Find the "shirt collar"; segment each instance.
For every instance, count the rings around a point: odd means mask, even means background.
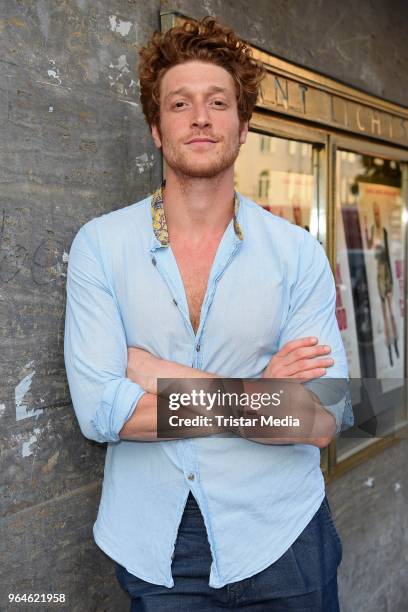
[[[169,246],[169,238],[167,224],[164,211],[163,202],[163,190],[165,185],[164,181],[161,186],[154,191],[151,198],[151,210],[153,230],[156,238],[161,246]],[[243,239],[243,234],[240,226],[238,222],[238,214],[240,203],[238,192],[234,191],[234,210],[233,223],[234,231],[238,239],[242,241]]]

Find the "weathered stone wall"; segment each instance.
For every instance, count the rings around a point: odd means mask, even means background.
[[[0,610],[5,610],[8,592],[65,593],[68,603],[64,609],[78,612],[127,609],[127,599],[116,582],[111,561],[93,543],[92,525],[96,517],[106,447],[85,439],[80,433],[70,401],[63,360],[66,267],[70,244],[79,227],[95,216],[140,200],[161,180],[161,162],[141,113],[138,96],[135,43],[142,43],[153,29],[160,29],[159,2],[72,0],[10,0],[1,3],[0,18],[0,92],[1,124],[0,157],[1,188],[0,193],[0,439],[1,517]]]
[[[63,361],[66,264],[72,239],[79,227],[90,218],[137,201],[151,191],[161,179],[161,163],[143,119],[138,99],[136,44],[143,43],[151,31],[159,28],[159,0],[142,3],[137,0],[10,0],[1,4],[0,155],[1,188],[0,245],[0,471],[1,477],[0,582],[0,609],[7,609],[7,593],[65,593],[68,603],[53,606],[73,612],[128,610],[128,602],[115,580],[112,563],[93,542],[92,527],[99,501],[105,447],[84,439],[80,432],[70,402]],[[162,3],[194,17],[214,13],[256,46],[393,101],[408,105],[408,41],[407,12],[404,2],[335,0],[282,1],[204,0]],[[344,545],[340,585],[344,612],[405,610],[407,547],[407,444],[402,442],[332,483],[328,492]]]

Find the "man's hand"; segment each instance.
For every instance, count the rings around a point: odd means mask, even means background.
[[[288,378],[297,379],[301,382],[306,380],[323,376],[327,367],[333,366],[333,360],[328,361],[327,357],[319,359],[319,356],[326,355],[330,352],[330,348],[317,344],[317,339],[309,338],[304,338],[288,342],[278,353],[273,356],[263,373],[263,378]],[[151,402],[151,398],[157,395],[157,378],[220,378],[220,375],[210,373],[159,358],[144,350],[136,347],[128,347],[128,364],[126,372],[126,376],[141,386],[148,393],[141,399],[141,404]],[[321,407],[323,418],[330,421],[326,427],[324,419],[319,417],[319,427],[321,424],[324,435],[315,440],[309,434],[304,440],[300,435],[278,438],[249,438],[254,441],[266,444],[280,444],[307,443],[322,447],[328,444],[331,437],[330,433],[334,427],[333,417]],[[149,404],[145,412],[149,416],[145,419],[150,424],[143,427],[138,427],[138,438],[132,438],[134,431],[130,428],[126,435],[130,436],[129,439],[152,439],[157,440],[157,436],[153,436],[157,429],[156,420],[152,426],[149,421],[156,419],[155,408],[156,399],[153,406]],[[142,418],[143,411],[139,410],[134,418]],[[139,430],[148,431],[148,436],[144,438]],[[317,402],[317,410],[319,410],[319,402]]]
[[[272,357],[269,363],[263,372],[262,378],[293,378],[302,381],[322,377],[326,372],[326,368],[332,366],[334,362],[332,358],[325,357],[317,358],[331,352],[331,348],[326,345],[317,345],[318,339],[309,337],[295,340],[288,342]]]

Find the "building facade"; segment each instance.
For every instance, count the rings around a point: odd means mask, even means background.
[[[80,433],[71,404],[63,360],[66,267],[71,241],[80,226],[91,218],[142,199],[162,180],[162,161],[151,140],[138,99],[137,50],[153,30],[165,28],[178,19],[215,15],[249,42],[268,69],[249,134],[236,165],[235,187],[264,207],[313,233],[326,249],[337,284],[337,316],[348,355],[358,427],[321,453],[329,500],[343,544],[343,559],[338,576],[343,612],[404,611],[407,605],[408,495],[405,386],[406,372],[406,194],[408,151],[408,17],[404,1],[366,0],[362,2],[256,0],[156,1],[116,0],[107,4],[96,0],[70,0],[66,2],[12,0],[4,5],[0,21],[2,53],[0,91],[2,110],[2,213],[0,239],[0,312],[2,349],[0,353],[1,495],[0,551],[3,562],[0,577],[1,608],[10,609],[8,593],[64,593],[68,610],[128,610],[128,601],[117,584],[112,563],[93,542],[92,529],[100,497],[105,447],[85,439]]]

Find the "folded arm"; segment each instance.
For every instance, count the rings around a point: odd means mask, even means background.
[[[125,439],[157,439],[157,379],[204,379],[213,380],[219,378],[225,381],[226,377],[213,373],[206,372],[171,361],[158,358],[139,348],[129,347],[128,352],[127,376],[142,386],[148,392],[140,401],[137,411],[124,426],[119,435]],[[273,356],[263,374],[264,378],[280,378],[295,379],[300,382],[323,374],[332,364],[332,360],[327,358],[327,347],[319,346],[310,337],[290,342]],[[295,418],[299,417],[314,422],[314,429],[305,436],[289,427],[279,429],[279,435],[271,438],[261,437],[250,437],[243,426],[233,431],[248,439],[266,444],[279,444],[306,443],[322,447],[328,444],[335,430],[335,421],[332,415],[322,407],[317,397],[309,394],[308,400],[313,397],[313,402],[305,401],[305,395],[302,402],[292,402],[291,415]],[[261,386],[254,379],[249,383],[243,382],[243,390],[248,393],[265,392],[265,386]],[[193,414],[203,414],[202,407],[192,408]],[[216,428],[208,428],[208,436],[217,432]],[[187,383],[186,392],[190,391],[191,383]]]
[[[312,444],[322,448],[330,443],[331,439],[343,429],[345,412],[348,419],[348,425],[352,424],[352,411],[350,394],[343,391],[345,385],[340,385],[338,390],[333,393],[330,382],[326,378],[336,378],[343,382],[348,382],[348,369],[346,356],[335,314],[336,292],[334,280],[327,257],[320,243],[305,231],[298,255],[297,268],[297,277],[290,289],[291,299],[286,318],[281,327],[277,353],[271,359],[263,374],[267,378],[295,378],[303,382],[314,400],[313,410],[316,424],[319,428],[315,437],[308,435],[306,439],[290,435],[284,438],[262,439],[253,439],[260,442],[275,444],[304,443]],[[143,354],[131,353],[140,349],[130,349],[129,353],[128,376],[149,391],[148,397],[142,398],[141,407],[146,401],[146,413],[155,419],[156,410],[155,395],[157,391],[157,378],[209,378],[220,377],[220,373],[207,373],[169,361],[161,360],[149,355],[145,362]],[[120,435],[133,437],[141,433],[130,419]],[[323,346],[329,347],[331,363],[325,362]],[[323,345],[312,344],[305,340],[311,336],[317,338]],[[143,374],[144,380],[137,377]]]

